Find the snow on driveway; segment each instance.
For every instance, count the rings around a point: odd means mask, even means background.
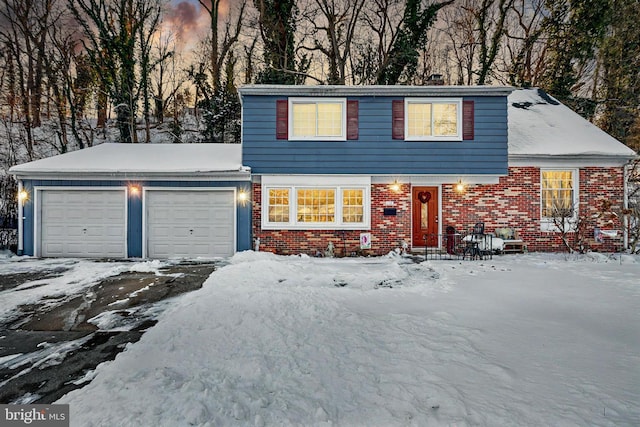
[[[575,257],[536,254],[498,257],[485,261],[439,261],[414,264],[398,257],[363,259],[319,259],[246,252],[231,258],[231,264],[214,272],[201,290],[186,295],[162,315],[159,323],[113,361],[99,366],[92,384],[65,396],[57,403],[70,403],[72,426],[178,426],[195,425],[210,426],[314,425],[323,426],[549,425],[640,426],[640,264],[637,257],[609,258],[603,255]]]

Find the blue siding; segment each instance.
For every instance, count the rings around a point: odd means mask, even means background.
[[[35,247],[34,224],[34,216],[33,187],[124,187],[135,182],[130,181],[102,181],[88,180],[76,181],[54,180],[23,180],[24,189],[31,195],[24,207],[24,254],[33,256]],[[143,213],[141,196],[135,197],[129,196],[127,203],[127,244],[129,257],[142,257],[142,223]],[[248,192],[251,186],[249,182],[229,181],[144,181],[136,180],[135,184],[141,187],[182,187],[186,188],[193,187],[221,187],[243,189]],[[240,251],[252,249],[251,226],[251,202],[237,206],[236,213],[237,233],[236,237],[237,245],[236,250]]]
[[[273,96],[245,95],[243,99],[243,163],[251,167],[254,174],[484,174],[507,174],[507,104],[505,96],[467,97],[463,99],[475,101],[475,139],[466,141],[411,141],[393,140],[391,133],[391,112],[392,100],[404,98],[380,97],[348,97],[359,102],[359,139],[347,141],[296,141],[276,140],[275,135],[276,118],[275,113],[276,100],[285,98]]]

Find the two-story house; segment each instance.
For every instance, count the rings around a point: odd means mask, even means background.
[[[253,237],[260,239],[260,248],[281,253],[321,253],[330,241],[339,253],[359,252],[363,232],[371,248],[363,253],[382,254],[404,245],[412,249],[443,246],[443,238],[449,226],[464,234],[477,222],[484,222],[486,231],[509,228],[518,232],[531,250],[562,250],[553,216],[559,208],[568,208],[573,216],[594,216],[605,199],[618,208],[623,207],[623,166],[635,153],[541,91],[496,87],[427,86],[419,87],[395,86],[246,86],[240,90],[243,106],[243,163],[252,168],[253,194]],[[607,239],[594,247],[613,251],[622,241]],[[621,223],[611,224],[604,220],[589,225],[619,230]]]
[[[563,223],[581,221],[591,250],[618,250],[625,245],[621,212],[625,205],[625,166],[635,153],[542,91],[506,87],[424,86],[294,86],[248,85],[239,90],[242,103],[242,144],[107,144],[13,167],[10,172],[18,178],[23,196],[20,203],[19,248],[22,253],[39,256],[154,257],[226,256],[251,248],[282,253],[323,254],[331,245],[336,255],[383,254],[406,245],[407,249],[445,248],[450,229],[464,236],[479,221],[488,233],[507,229],[516,231],[529,250],[563,250],[555,213],[564,212]]]

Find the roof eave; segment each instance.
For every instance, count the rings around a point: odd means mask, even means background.
[[[585,166],[621,166],[639,157],[634,155],[596,153],[584,153],[582,154],[564,154],[560,155],[540,154],[509,154],[508,159],[509,166],[523,166],[528,165],[532,166],[549,165],[565,165],[570,166],[574,165]]]
[[[27,171],[15,170],[10,170],[9,173],[20,179],[45,179],[68,180],[123,180],[127,181],[144,180],[169,180],[184,181],[207,180],[251,181],[251,172],[247,167],[242,170],[220,171],[157,172],[143,172],[129,171],[123,172],[119,171],[115,172],[111,171],[67,171],[45,170],[31,170]]]
[[[288,85],[246,85],[239,88],[240,95],[285,96],[395,96],[399,97],[408,96],[507,96],[516,89],[509,86],[421,86],[383,85],[361,86],[329,85],[304,86]]]

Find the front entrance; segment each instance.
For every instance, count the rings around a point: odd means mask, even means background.
[[[413,187],[412,192],[412,247],[424,247],[425,245],[429,247],[438,247],[438,187]]]

